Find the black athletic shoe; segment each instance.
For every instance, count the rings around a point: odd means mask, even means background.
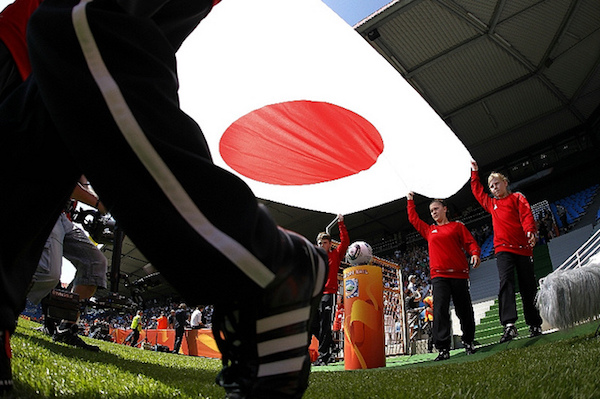
[[[329,353],[321,355],[311,364],[314,366],[325,366],[331,363],[332,363],[335,358],[330,351]]]
[[[476,349],[474,343],[467,343],[463,342],[464,347],[466,355],[471,355],[475,353],[476,353]]]
[[[62,326],[57,327],[52,339],[56,342],[61,342],[73,346],[91,351],[97,352],[100,351],[100,347],[88,344],[77,334],[78,330],[77,324],[72,324],[66,328]]]
[[[13,386],[11,363],[12,353],[10,345],[10,333],[7,331],[0,331],[0,346],[1,344],[0,353],[0,398],[12,390]]]
[[[447,360],[450,358],[450,354],[448,349],[442,349],[434,360],[435,361],[442,361]]]
[[[505,328],[504,332],[500,340],[500,343],[503,343],[509,341],[518,336],[518,332],[515,326],[513,325],[507,325]]]
[[[325,366],[329,364],[329,362],[322,359],[316,359],[312,364],[312,366]]]
[[[530,332],[530,333],[529,337],[531,338],[536,337],[542,335],[542,330],[541,326],[530,326],[529,330]]]
[[[281,245],[282,251],[273,282],[263,290],[263,295],[233,304],[215,305],[212,321],[213,334],[222,355],[223,368],[215,381],[226,390],[227,398],[301,398],[308,385],[311,362],[308,349],[311,339],[310,328],[312,319],[316,314],[327,274],[328,260],[326,253],[295,233],[280,230]]]

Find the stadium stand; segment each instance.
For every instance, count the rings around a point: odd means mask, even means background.
[[[481,257],[482,259],[486,259],[494,255],[493,240],[494,236],[492,232],[487,238],[481,246]]]
[[[571,227],[585,214],[588,208],[594,200],[600,186],[598,183],[588,188],[553,202],[550,206],[556,220],[559,228],[568,230]],[[565,209],[566,215],[567,226],[564,225],[564,219],[561,219],[559,211],[561,207]],[[600,208],[598,213],[600,216]]]

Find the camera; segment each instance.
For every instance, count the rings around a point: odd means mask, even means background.
[[[114,240],[114,233],[116,222],[110,215],[102,215],[98,210],[78,210],[73,213],[73,222],[79,223],[90,235],[95,242],[99,244],[112,244]]]
[[[49,295],[45,298],[42,301],[47,308],[47,317],[59,320],[66,320],[76,322],[78,318],[80,307],[79,298],[79,294],[60,289],[53,289]]]

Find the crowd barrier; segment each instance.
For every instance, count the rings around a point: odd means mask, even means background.
[[[184,337],[180,350],[180,353],[187,355],[221,359],[221,355],[218,349],[211,330],[209,329],[194,329],[192,330],[185,330]],[[139,343],[148,342],[151,346],[161,345],[165,346],[172,350],[175,342],[175,330],[171,329],[149,329],[140,331]],[[132,330],[113,329],[110,333],[116,343],[123,344],[125,340]]]
[[[185,330],[184,339],[179,352],[186,355],[220,359],[221,355],[218,349],[211,330],[208,329]],[[151,346],[161,345],[165,346],[172,350],[175,342],[175,330],[171,329],[155,330],[157,329],[149,329],[140,331],[139,343],[148,342]],[[112,329],[110,333],[116,343],[124,344],[126,338],[130,334],[131,330],[117,329]],[[318,355],[318,342],[314,335],[309,349],[311,361],[317,360]]]

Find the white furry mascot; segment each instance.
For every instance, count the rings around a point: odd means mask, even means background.
[[[540,281],[540,288],[537,294],[537,306],[543,319],[554,327],[561,329],[567,328],[579,323],[600,315],[600,252],[588,259],[584,265],[567,270],[559,268]]]

